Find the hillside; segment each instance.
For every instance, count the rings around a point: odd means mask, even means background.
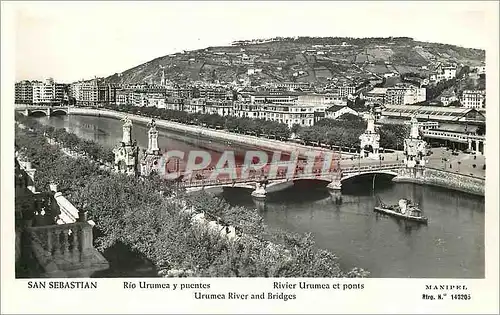
[[[163,69],[168,80],[178,83],[197,81],[226,83],[247,81],[254,85],[269,82],[294,81],[299,82],[310,82],[318,84],[326,84],[337,80],[350,81],[355,84],[388,72],[427,74],[431,67],[440,62],[450,62],[472,66],[478,65],[485,60],[485,51],[446,44],[419,42],[407,37],[395,38],[323,38],[300,37],[296,38],[277,38],[266,40],[238,41],[229,46],[210,47],[203,49],[178,53],[160,57],[104,79],[108,82],[122,84],[151,83],[160,84]]]

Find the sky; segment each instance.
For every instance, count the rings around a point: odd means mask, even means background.
[[[285,1],[271,2],[103,2],[8,3],[14,17],[15,47],[15,80],[53,78],[59,82],[69,82],[114,74],[161,56],[177,52],[220,45],[227,45],[236,40],[290,36],[377,37],[401,36],[412,37],[416,40],[453,44],[466,47],[485,49],[491,40],[488,36],[485,15],[497,3],[457,2],[338,2],[289,2]]]

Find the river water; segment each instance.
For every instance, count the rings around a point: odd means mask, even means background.
[[[301,181],[283,191],[269,194],[265,203],[257,203],[251,198],[249,189],[227,188],[219,194],[231,204],[259,208],[268,226],[300,233],[313,233],[318,247],[328,249],[339,256],[343,268],[361,267],[371,272],[371,277],[424,278],[484,278],[484,198],[441,188],[391,182],[390,178],[380,175],[375,176],[375,193],[372,189],[373,175],[369,175],[344,181],[342,190],[343,204],[334,204],[324,183]],[[96,141],[108,147],[114,147],[122,138],[122,122],[110,118],[83,116],[53,116],[38,118],[42,123],[65,128],[83,138]],[[375,204],[374,193],[386,203],[397,203],[398,199],[405,197],[417,201],[429,219],[428,226],[398,220],[394,218],[376,214],[372,211]],[[160,130],[159,145],[162,150],[180,150],[186,152],[190,150],[210,149],[213,157],[219,156],[222,151],[230,146],[226,143],[215,143],[166,131]],[[134,124],[133,136],[141,147],[147,147],[147,127]],[[230,148],[242,156],[250,148]]]

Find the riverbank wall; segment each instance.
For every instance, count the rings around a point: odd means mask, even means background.
[[[485,180],[481,178],[455,173],[445,171],[427,167],[419,170],[405,169],[401,169],[393,180],[395,182],[412,183],[435,186],[467,193],[480,196],[484,196],[485,192]]]
[[[274,152],[275,151],[280,151],[283,153],[295,153],[303,156],[310,152],[334,153],[332,150],[321,148],[315,148],[293,143],[287,143],[279,140],[267,139],[249,135],[245,135],[198,126],[183,124],[159,119],[155,119],[156,125],[161,128],[183,134],[188,134],[195,137],[211,139],[215,141],[220,141],[224,143],[228,142],[241,145],[251,146],[258,149]],[[110,118],[121,119],[127,115],[133,122],[141,124],[148,124],[152,118],[115,111],[102,109],[70,108],[70,114],[75,115],[80,115],[106,117]]]

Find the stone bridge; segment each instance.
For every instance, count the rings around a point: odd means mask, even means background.
[[[61,115],[59,114],[69,115],[70,113],[70,107],[68,106],[58,106],[36,105],[17,105],[16,103],[15,107],[15,111],[19,112],[26,116],[28,116],[32,115],[36,113],[41,113],[47,116],[50,116],[56,114]]]
[[[188,192],[221,187],[245,188],[253,190],[252,196],[264,198],[267,193],[278,191],[292,186],[295,181],[306,180],[315,180],[328,182],[328,187],[333,194],[340,195],[342,182],[358,176],[370,174],[385,174],[391,176],[397,176],[400,169],[404,167],[403,163],[388,163],[365,166],[354,166],[342,169],[338,171],[332,171],[324,173],[319,172],[305,173],[296,173],[290,177],[285,174],[276,176],[272,178],[266,178],[265,175],[251,176],[244,178],[237,178],[235,179],[227,178],[212,180],[203,179],[197,180],[190,179],[179,183],[181,187],[185,187]]]

